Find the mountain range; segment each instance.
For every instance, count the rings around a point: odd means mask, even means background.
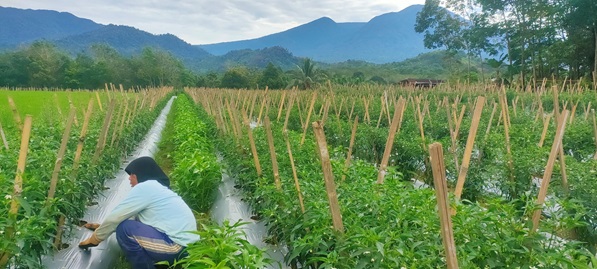
[[[415,32],[414,27],[417,13],[422,9],[423,5],[413,5],[399,12],[386,13],[376,17],[367,22],[350,22],[338,23],[329,18],[324,17],[285,31],[255,39],[202,45],[192,45],[171,34],[155,35],[132,27],[119,25],[102,25],[87,19],[77,17],[69,13],[46,10],[37,10],[0,7],[0,49],[11,50],[38,40],[47,40],[53,42],[61,49],[73,55],[88,52],[92,44],[105,43],[124,55],[138,54],[144,47],[153,47],[168,51],[180,59],[190,68],[197,71],[212,71],[225,70],[228,66],[241,64],[261,68],[271,61],[286,70],[301,60],[297,57],[308,57],[316,61],[327,63],[333,63],[356,60],[379,64],[400,61],[429,51],[423,47],[423,35]]]
[[[414,29],[417,13],[422,10],[423,5],[413,5],[399,12],[387,13],[376,17],[365,23],[354,22],[338,23],[327,17],[320,18],[316,20],[282,32],[255,39],[204,45],[197,46],[215,55],[222,55],[231,51],[241,49],[260,49],[273,46],[280,46],[285,48],[295,55],[301,57],[308,57],[318,61],[333,63],[351,60],[360,60],[375,63],[386,63],[400,61],[431,51],[424,47],[423,34],[416,33]]]

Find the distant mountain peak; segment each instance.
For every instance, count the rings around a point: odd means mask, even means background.
[[[336,22],[332,19],[326,16],[324,16],[309,23],[307,24],[315,23],[319,24],[320,23],[331,23],[335,24]]]
[[[71,13],[48,10],[18,9],[0,6],[0,36],[0,43],[7,45],[16,45],[29,42],[40,39],[54,40],[99,29],[103,26],[90,20],[77,17]]]
[[[412,5],[400,11],[382,14],[373,18],[369,22],[337,23],[329,17],[323,17],[285,31],[250,40],[237,41],[204,45],[198,45],[214,55],[223,55],[233,50],[250,49],[255,50],[275,46],[280,46],[286,48],[294,55],[301,57],[308,57],[314,60],[331,63],[353,60],[367,61],[374,63],[386,63],[400,61],[430,51],[424,47],[423,34],[415,33],[414,28],[417,13],[423,9],[424,5]]]

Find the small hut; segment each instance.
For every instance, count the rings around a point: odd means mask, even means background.
[[[427,88],[431,88],[436,86],[444,82],[443,80],[427,79],[417,79],[409,78],[399,82],[400,85],[410,87]]]

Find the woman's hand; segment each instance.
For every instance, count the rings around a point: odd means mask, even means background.
[[[94,232],[89,238],[83,241],[79,244],[79,248],[85,249],[86,250],[91,247],[95,247],[98,246],[101,242],[101,240],[99,240]]]

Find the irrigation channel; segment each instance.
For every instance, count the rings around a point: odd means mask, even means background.
[[[98,246],[86,251],[78,248],[78,244],[90,236],[93,232],[78,226],[65,241],[68,247],[43,258],[44,266],[49,269],[113,269],[121,254],[122,254],[114,233]],[[97,199],[97,204],[88,207],[84,217],[85,221],[97,223],[101,223],[117,204],[124,198],[131,188],[129,184],[128,177],[124,169],[129,162],[141,156],[153,156],[157,151],[157,145],[160,140],[162,131],[166,123],[166,119],[173,102],[176,97],[172,97],[164,108],[143,140],[135,151],[125,161],[113,179],[106,181],[106,189]],[[263,224],[250,219],[251,210],[242,200],[239,192],[234,189],[234,180],[224,173],[216,201],[212,209],[212,219],[220,224],[227,219],[231,222],[241,221],[249,223],[243,227],[247,241],[261,248],[267,248],[273,260],[283,262],[283,254],[277,249],[271,248],[263,242],[262,238],[266,235],[266,229]]]

